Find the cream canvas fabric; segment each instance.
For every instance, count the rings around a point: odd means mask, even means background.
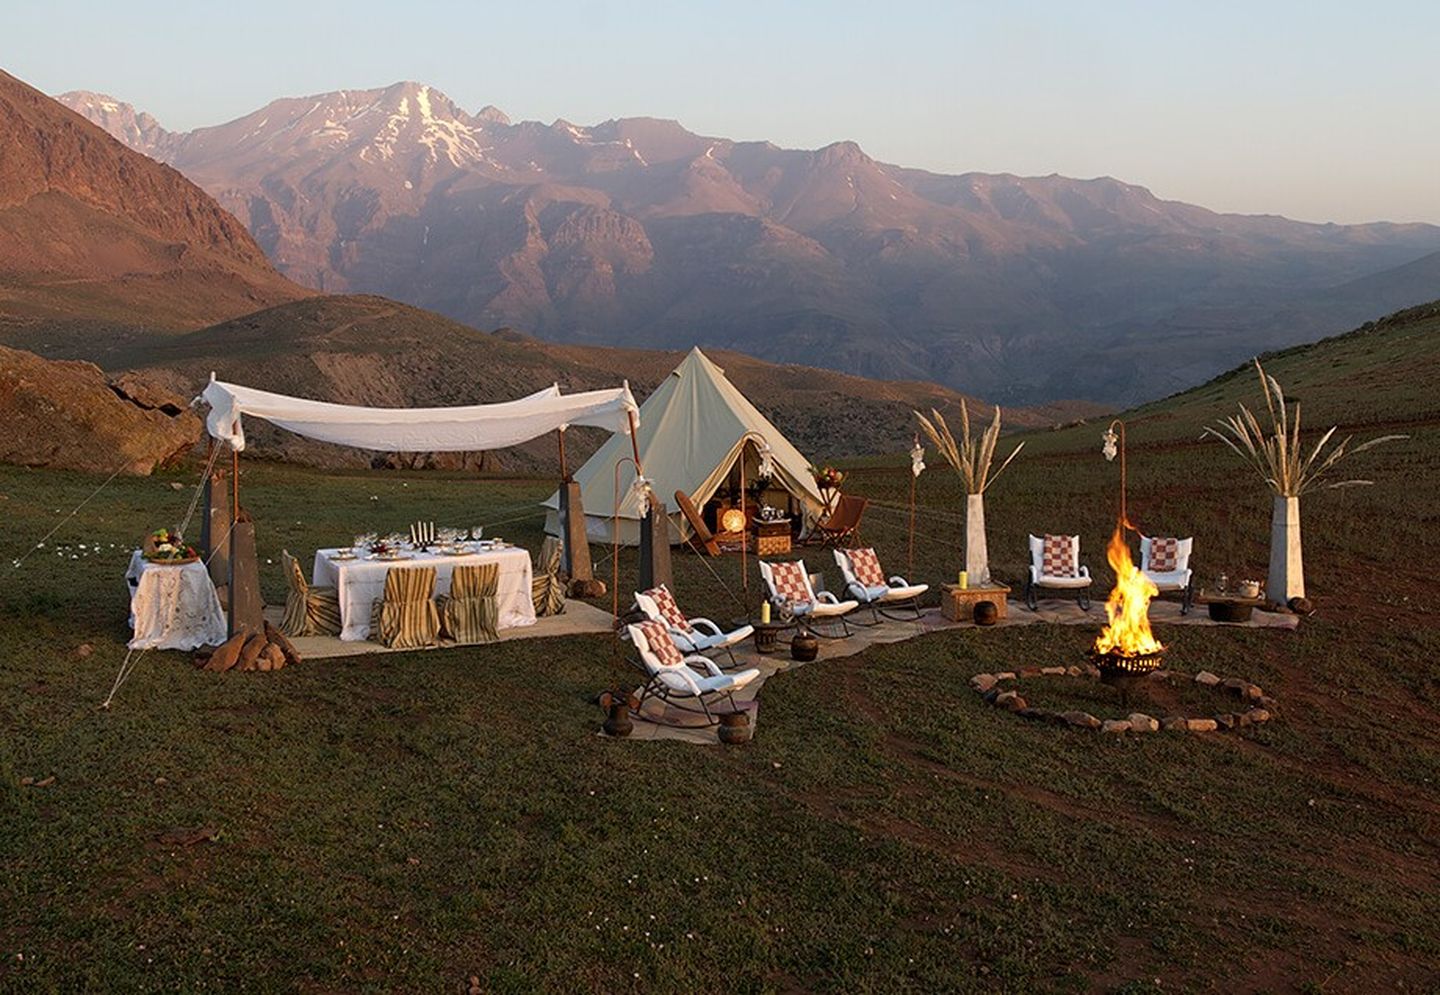
[[[383,452],[483,451],[513,446],[570,425],[596,427],[629,435],[629,414],[639,412],[628,386],[564,395],[555,385],[515,401],[460,407],[402,409],[343,405],[292,397],[213,380],[201,395],[211,408],[206,421],[209,434],[241,451],[245,446],[243,417],[258,417],[300,435],[317,440]]]
[[[644,473],[669,516],[671,543],[681,542],[691,533],[673,498],[676,490],[684,491],[701,507],[724,481],[744,447],[747,455],[746,479],[755,479],[757,436],[771,446],[775,483],[799,500],[808,519],[821,513],[824,505],[804,457],[724,375],[724,371],[695,348],[641,406],[638,444]],[[594,542],[612,542],[616,461],[631,454],[630,439],[617,434],[608,440],[573,476],[581,484],[588,534]],[[639,542],[639,508],[628,492],[635,475],[628,464],[621,471],[620,542],[631,546]],[[548,534],[560,534],[558,491],[546,501]],[[751,445],[743,446],[749,433]]]

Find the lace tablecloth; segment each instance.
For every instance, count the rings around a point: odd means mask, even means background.
[[[342,641],[360,641],[369,638],[372,604],[383,597],[386,572],[395,567],[433,566],[436,570],[435,595],[448,593],[454,568],[462,564],[498,563],[498,629],[533,625],[536,620],[532,596],[532,566],[529,553],[522,548],[510,547],[458,556],[418,552],[403,560],[389,561],[367,559],[337,560],[332,558],[337,549],[317,550],[312,571],[312,585],[336,587],[342,616]]]
[[[137,549],[132,555],[126,578],[130,594],[132,637],[129,648],[192,650],[204,645],[219,645],[227,640],[227,623],[214,586],[202,561],[177,566],[149,563]]]

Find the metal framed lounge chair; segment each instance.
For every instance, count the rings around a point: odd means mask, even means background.
[[[691,498],[683,490],[675,490],[674,497],[677,505],[693,532],[688,542],[698,551],[703,551],[712,556],[720,556],[721,550],[714,536],[709,530]]]
[[[807,543],[825,546],[839,547],[843,544],[853,544],[859,542],[859,526],[869,500],[858,496],[842,494],[838,499],[834,508],[828,516],[815,524],[807,538]]]
[[[817,635],[829,638],[843,638],[851,635],[846,616],[858,607],[859,602],[855,600],[840,600],[833,594],[827,591],[816,594],[803,561],[768,562],[757,561],[763,579],[768,588],[770,602],[781,611],[788,611],[804,623]],[[840,634],[820,633],[814,626],[823,623],[839,624]]]
[[[638,652],[647,680],[640,693],[637,713],[648,698],[655,698],[670,706],[704,715],[710,726],[719,722],[711,710],[710,703],[720,699],[728,700],[732,711],[741,711],[732,694],[753,682],[761,674],[757,668],[726,675],[712,660],[698,654],[684,655],[670,637],[668,626],[662,622],[648,620],[626,626],[627,634]]]
[[[281,550],[282,568],[288,586],[281,631],[285,636],[296,637],[319,635],[338,636],[343,628],[337,590],[333,587],[319,587],[310,585],[305,579],[297,560],[286,550]]]
[[[856,624],[876,625],[881,622],[881,615],[893,619],[902,620],[891,612],[901,610],[905,611],[904,620],[918,620],[921,616],[919,598],[928,591],[928,584],[912,584],[901,576],[885,576],[874,550],[870,548],[834,549],[833,554],[845,581],[847,592],[864,607],[870,610],[873,621],[865,624],[855,620]]]
[[[453,571],[449,593],[435,598],[441,623],[441,634],[460,645],[474,645],[498,640],[498,585],[499,565],[495,563],[459,564]]]
[[[436,572],[434,567],[391,568],[386,575],[383,597],[375,601],[372,613],[371,639],[387,647],[410,649],[431,647],[438,644],[440,621],[434,598]]]
[[[1037,590],[1072,591],[1076,594],[1079,607],[1086,612],[1091,607],[1088,591],[1092,581],[1088,567],[1079,563],[1079,536],[1046,535],[1042,538],[1031,534],[1028,538],[1031,559],[1025,590],[1026,604],[1033,611],[1038,611]]]
[[[715,622],[703,617],[688,618],[680,609],[673,595],[664,584],[659,587],[635,594],[636,604],[649,619],[667,624],[672,639],[682,652],[703,654],[722,650],[728,654],[733,667],[738,664],[732,648],[752,635],[754,630],[751,625],[743,625],[729,632],[724,631]]]
[[[1193,545],[1193,537],[1183,539],[1170,537],[1146,537],[1141,535],[1141,558],[1140,569],[1156,586],[1161,593],[1181,593],[1181,614],[1188,614],[1193,604],[1193,572],[1188,565]]]

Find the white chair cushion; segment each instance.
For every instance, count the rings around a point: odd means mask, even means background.
[[[1035,582],[1038,587],[1061,589],[1077,589],[1086,587],[1091,584],[1091,579],[1088,574],[1077,577],[1057,577],[1041,575]]]
[[[1160,591],[1172,591],[1185,589],[1189,585],[1191,571],[1187,570],[1179,570],[1163,573],[1147,572],[1146,575],[1156,586]]]
[[[831,617],[845,614],[857,608],[859,604],[857,600],[847,600],[834,603],[823,601],[817,601],[805,606],[798,605],[794,607],[795,615],[800,616],[823,617]]]

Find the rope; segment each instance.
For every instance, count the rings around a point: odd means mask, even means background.
[[[34,551],[40,548],[71,519],[121,473],[131,461],[127,458],[109,477],[83,500],[53,528],[33,546],[21,556],[12,561],[12,569],[17,570]]]
[[[206,484],[209,479],[221,447],[212,444],[210,448],[210,454],[193,493],[189,506],[177,530],[180,536],[184,536],[194,515]]]
[[[109,694],[101,704],[100,708],[108,710],[117,692],[125,682],[143,657],[149,651],[148,647],[141,650],[137,655],[133,649],[128,649],[126,656],[118,672]]]

